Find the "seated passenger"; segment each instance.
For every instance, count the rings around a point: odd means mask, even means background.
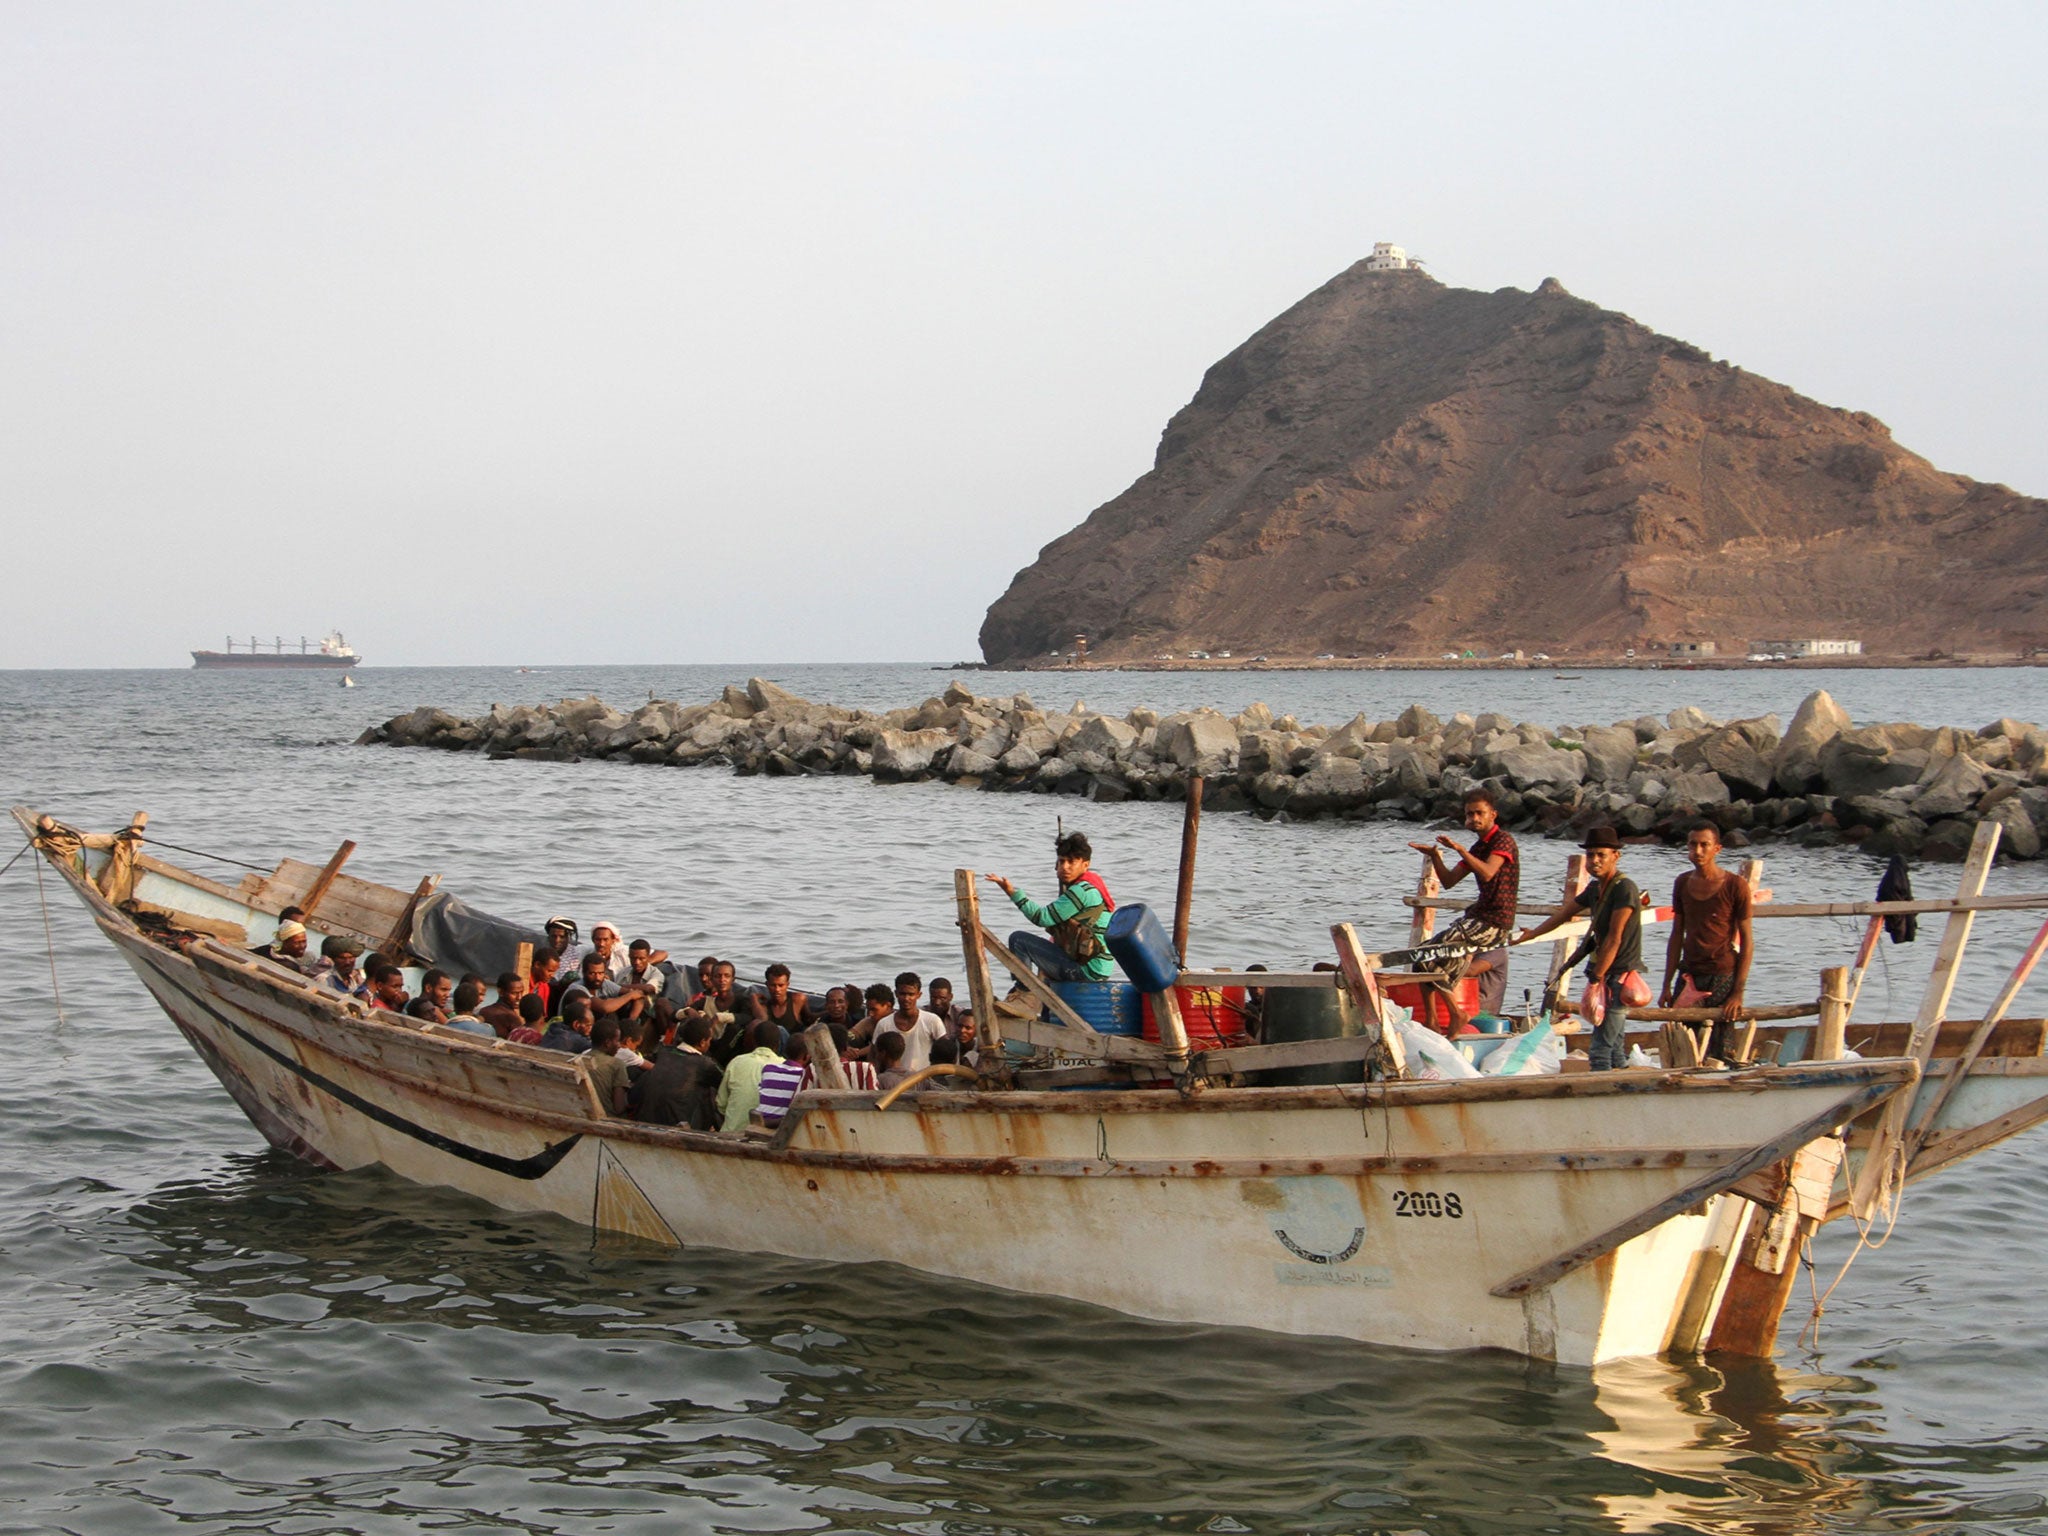
[[[630,1018],[620,1018],[619,1055],[629,1068],[643,1068],[647,1066],[647,1059],[642,1053],[642,1048],[650,1033],[658,1035],[645,1020]]]
[[[674,968],[664,957],[658,956],[647,939],[635,939],[627,948],[627,975],[619,981],[622,989],[639,994],[644,1000],[644,1007],[638,1016],[651,1019],[665,1030],[674,1022],[676,1010],[668,995]]]
[[[589,951],[590,945],[579,941],[577,924],[570,917],[558,915],[548,919],[544,925],[549,951],[555,956],[561,973],[572,976],[577,974],[582,956]]]
[[[930,1063],[930,1048],[933,1043],[946,1037],[944,1027],[936,1016],[920,1008],[919,1001],[923,991],[920,979],[915,972],[904,972],[897,977],[895,991],[896,1009],[877,1023],[875,1027],[877,1041],[888,1033],[898,1033],[904,1038],[903,1067],[906,1072],[920,1071]]]
[[[875,983],[864,990],[865,1013],[849,1029],[855,1050],[864,1050],[871,1045],[883,1020],[888,1017],[894,1005],[894,995],[886,984]]]
[[[336,935],[322,941],[322,957],[310,973],[319,984],[345,995],[368,997],[368,978],[356,963],[362,946],[355,940]]]
[[[651,1124],[684,1126],[701,1132],[716,1129],[719,1123],[716,1102],[723,1072],[703,1050],[710,1037],[710,1023],[701,1015],[680,1023],[675,1044],[660,1047],[630,1094],[638,1119]]]
[[[443,1023],[448,1020],[455,984],[453,978],[437,968],[426,971],[422,978],[420,995],[409,1004],[406,1011],[410,1016],[429,1022]]]
[[[790,991],[790,968],[779,962],[770,965],[765,974],[764,989],[751,997],[750,1004],[754,1020],[771,1019],[780,1024],[786,1033],[798,1033],[813,1021],[806,994]]]
[[[528,980],[529,993],[538,997],[545,1018],[553,1017],[559,1012],[560,986],[557,977],[559,958],[551,952],[537,951],[531,959]]]
[[[306,928],[298,921],[287,918],[279,921],[273,941],[254,949],[255,954],[289,970],[303,974],[307,969],[305,958],[309,942]]]
[[[517,973],[509,971],[500,975],[497,981],[498,1001],[478,1010],[480,1017],[493,1028],[500,1038],[506,1038],[520,1023],[519,1005],[529,990],[526,980]]]
[[[478,1010],[485,993],[484,982],[473,976],[467,976],[454,987],[452,1002],[453,1011],[446,1020],[447,1025],[495,1042],[498,1036],[491,1024],[479,1016]]]
[[[595,1017],[638,1016],[645,1006],[645,998],[636,993],[630,995],[608,975],[606,958],[595,950],[583,955],[578,978],[562,989],[561,996],[564,1007],[572,997],[585,996]]]
[[[589,1036],[593,1018],[588,996],[578,995],[566,999],[562,1006],[561,1016],[550,1025],[538,1043],[545,1048],[572,1054],[582,1054],[592,1049]]]
[[[849,1010],[847,989],[836,986],[829,989],[825,994],[820,1022],[846,1029],[853,1023]]]
[[[577,966],[580,971],[581,961],[591,953],[603,958],[607,977],[622,986],[629,967],[628,955],[616,926],[608,922],[602,921],[592,925],[590,946],[585,954],[578,957]]]
[[[782,1061],[781,1051],[775,1042],[781,1038],[781,1027],[772,1021],[760,1021],[747,1032],[752,1048],[745,1053],[734,1057],[727,1065],[717,1098],[722,1131],[732,1133],[743,1132],[759,1105],[762,1074],[768,1065]]]
[[[409,1001],[401,968],[387,960],[379,959],[369,969],[369,1000],[373,1008],[400,1013],[405,1011]]]
[[[590,1026],[589,1048],[582,1058],[599,1101],[612,1115],[623,1115],[627,1109],[628,1066],[618,1055],[619,1023],[613,1018],[597,1018]]]
[[[507,1043],[539,1045],[543,1039],[546,1025],[546,1011],[544,1002],[538,995],[529,993],[519,1002],[519,1022],[505,1037]]]
[[[879,1089],[885,1092],[907,1079],[911,1074],[904,1066],[905,1037],[896,1031],[877,1035],[871,1051],[872,1064],[876,1070]]]
[[[957,1065],[959,1060],[960,1050],[958,1042],[951,1039],[942,1039],[933,1043],[930,1052],[930,1065]]]
[[[762,1070],[759,1091],[759,1113],[764,1124],[770,1127],[779,1125],[806,1076],[808,1051],[807,1043],[801,1033],[791,1037],[783,1060],[765,1066]]]
[[[941,1021],[949,1038],[958,1039],[960,1021],[970,1016],[966,1008],[956,1003],[953,983],[946,977],[933,978],[927,990],[926,1010]]]
[[[745,1048],[750,1011],[740,998],[734,983],[734,967],[728,961],[716,961],[711,968],[711,981],[705,990],[692,999],[689,1011],[704,1017],[712,1026],[712,1037],[706,1051],[724,1067]]]

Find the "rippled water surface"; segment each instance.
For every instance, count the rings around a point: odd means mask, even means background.
[[[48,882],[60,1021],[31,859],[0,877],[0,987],[16,1057],[0,1088],[0,1531],[533,1532],[1549,1531],[2048,1531],[2048,1310],[2040,1301],[2048,1132],[2013,1142],[1909,1192],[1898,1234],[1860,1257],[1828,1305],[1816,1352],[1793,1341],[1811,1306],[1803,1279],[1777,1365],[1641,1362],[1592,1373],[1133,1321],[1080,1306],[996,1293],[895,1269],[641,1248],[368,1174],[322,1175],[269,1152],[65,892]],[[1041,883],[1054,816],[1088,829],[1122,898],[1171,895],[1180,809],[600,764],[534,764],[346,746],[364,724],[425,702],[460,710],[597,691],[613,702],[705,697],[747,668],[363,671],[350,692],[326,678],[169,673],[0,673],[0,778],[9,799],[101,826],[146,807],[160,839],[264,866],[359,841],[351,871],[406,887],[430,871],[480,906],[533,918],[563,908],[668,944],[835,978],[957,968],[949,872],[961,862]],[[1266,702],[1309,720],[1490,707],[1551,724],[1609,720],[1694,702],[1718,715],[1790,710],[1818,679],[1860,719],[2048,719],[2048,672],[1888,673],[1274,674],[969,677],[976,689],[1110,708]],[[1318,960],[1339,915],[1391,940],[1413,870],[1405,827],[1206,821],[1193,945],[1198,963]],[[914,702],[946,681],[919,667],[757,668],[807,696],[875,707]],[[1853,926],[1821,922],[1768,929],[1756,993],[1812,996],[1813,972],[1854,948]],[[1879,871],[1853,852],[1766,849],[1779,899],[1868,895]],[[1933,938],[1883,955],[1857,1016],[1911,1016]],[[1959,1010],[1990,996],[2032,925],[1984,920]],[[1627,867],[1655,888],[1678,872],[1675,851],[1632,850]],[[1532,843],[1532,884],[1562,872],[1563,845]],[[1849,1251],[1832,1228],[1816,1257],[1823,1288]],[[2048,885],[2040,866],[1996,871],[1998,890]]]

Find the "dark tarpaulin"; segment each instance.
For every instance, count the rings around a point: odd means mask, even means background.
[[[441,890],[430,894],[417,908],[409,947],[429,963],[455,976],[471,972],[493,983],[499,975],[516,969],[518,945],[526,943],[539,953],[551,948],[545,932],[470,908],[458,898]]]

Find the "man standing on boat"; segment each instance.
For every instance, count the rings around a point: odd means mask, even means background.
[[[1640,888],[1618,870],[1622,841],[1613,826],[1592,828],[1583,844],[1589,883],[1548,919],[1517,934],[1516,943],[1531,941],[1584,913],[1589,915],[1589,932],[1565,963],[1564,972],[1584,958],[1587,965],[1587,1011],[1594,1030],[1588,1048],[1591,1070],[1614,1070],[1626,1065],[1626,1009],[1647,1004],[1650,995],[1642,972]]]
[[[1717,866],[1721,843],[1719,830],[1703,821],[1689,831],[1687,849],[1693,868],[1677,880],[1673,892],[1673,925],[1667,949],[1662,998],[1663,1006],[1719,1008],[1721,1017],[1713,1024],[1707,1056],[1726,1063],[1728,1029],[1743,1006],[1744,990],[1752,959],[1751,890],[1746,880]]]
[[[1005,892],[1029,922],[1049,931],[1049,937],[1026,929],[1011,934],[1008,946],[1052,981],[1107,981],[1113,977],[1113,964],[1104,935],[1114,905],[1100,876],[1091,872],[1092,847],[1085,835],[1078,832],[1061,835],[1056,845],[1056,867],[1060,890],[1055,900],[1044,905],[1033,901],[1004,876],[990,874],[986,878]]]
[[[1498,1016],[1504,1003],[1507,981],[1507,944],[1514,928],[1519,889],[1519,852],[1515,839],[1499,824],[1497,807],[1488,791],[1474,788],[1463,797],[1462,821],[1475,838],[1470,848],[1462,846],[1449,834],[1440,834],[1434,843],[1411,842],[1408,846],[1426,855],[1442,887],[1448,889],[1470,873],[1477,883],[1477,899],[1435,940],[1411,953],[1415,969],[1442,969],[1448,986],[1469,968],[1484,964],[1479,979],[1479,1011]],[[1446,864],[1441,849],[1457,857],[1455,867]]]

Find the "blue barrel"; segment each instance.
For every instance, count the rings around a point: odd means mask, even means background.
[[[1100,1033],[1139,1037],[1142,1032],[1142,994],[1137,986],[1122,982],[1053,982],[1051,987],[1080,1017]]]
[[[1149,907],[1134,903],[1121,906],[1110,916],[1105,933],[1107,946],[1120,967],[1142,991],[1156,993],[1169,990],[1176,983],[1182,967],[1169,936]]]

